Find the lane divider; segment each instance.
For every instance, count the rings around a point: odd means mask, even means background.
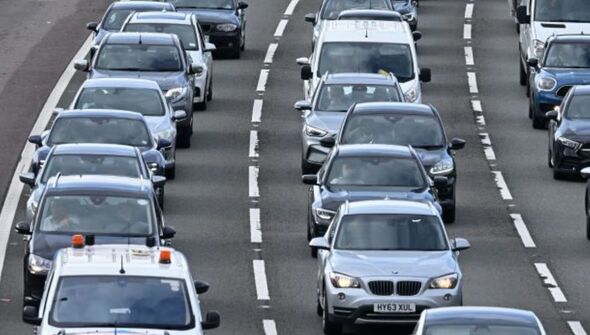
[[[536,248],[536,245],[530,234],[521,214],[513,213],[515,214],[510,214],[511,218],[525,248]]]
[[[568,325],[574,335],[587,335],[587,334],[581,323],[578,321],[568,321]]]
[[[271,43],[268,48],[267,51],[264,61],[264,63],[268,65],[272,63],[273,61],[274,55],[278,47],[278,43]]]
[[[275,38],[279,38],[282,37],[283,34],[285,29],[288,22],[288,19],[282,19],[279,23],[275,31],[274,36]]]
[[[275,321],[273,320],[263,320],[263,326],[265,335],[277,335],[277,331]]]
[[[270,300],[270,297],[268,288],[267,279],[264,260],[253,260],[253,267],[255,282],[257,298],[259,300]]]
[[[250,208],[250,239],[252,243],[262,243],[262,235],[260,221],[260,209],[258,208]]]
[[[270,70],[266,69],[262,69],[260,72],[259,80],[258,81],[256,90],[258,93],[262,93],[265,92],[267,82]]]
[[[248,175],[249,183],[249,197],[252,198],[258,198],[259,196],[259,188],[258,183],[259,171],[259,167],[257,166],[249,166],[249,171]]]
[[[249,152],[249,158],[254,159],[259,157],[258,148],[259,143],[258,138],[258,131],[254,130],[250,131]]]
[[[558,285],[553,275],[545,263],[534,263],[535,267],[539,275],[544,282],[544,286],[548,288],[552,296],[554,301],[559,303],[563,303],[568,302],[564,294]]]
[[[258,125],[261,121],[263,103],[263,99],[255,99],[253,105],[251,122],[254,126],[258,126]]]

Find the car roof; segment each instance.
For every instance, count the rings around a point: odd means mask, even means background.
[[[192,25],[191,18],[193,14],[189,12],[174,12],[152,11],[147,12],[138,12],[133,14],[129,19],[128,23],[162,23],[173,24]]]
[[[559,43],[578,42],[589,42],[590,44],[590,35],[584,34],[560,34],[562,35],[557,35],[553,36],[548,39],[548,43]]]
[[[389,113],[419,115],[426,115],[431,116],[435,114],[431,106],[423,104],[408,103],[398,102],[366,102],[364,103],[360,103],[355,105],[351,113],[358,114],[378,114]]]
[[[86,109],[82,110],[75,109],[71,110],[66,110],[59,113],[57,117],[58,119],[63,118],[74,118],[78,117],[91,118],[102,118],[106,117],[115,118],[121,118],[138,120],[142,120],[144,119],[142,114],[136,112],[120,110],[100,109]]]
[[[113,33],[109,33],[104,43],[107,44],[135,44],[158,45],[175,45],[175,35],[171,34],[162,33],[140,32],[115,32]]]
[[[50,177],[47,183],[46,193],[51,195],[76,194],[83,194],[124,195],[142,197],[149,197],[151,194],[151,181],[141,178],[136,178],[108,175],[77,175],[59,176]]]
[[[426,322],[439,322],[443,323],[447,321],[452,322],[468,322],[475,319],[506,320],[509,320],[513,322],[519,322],[537,325],[537,320],[534,313],[530,311],[510,308],[496,307],[464,307],[449,307],[432,309],[426,311]]]
[[[95,78],[93,79],[87,79],[82,85],[83,88],[102,88],[106,87],[121,88],[140,88],[160,90],[159,85],[155,81],[143,79],[135,78]]]
[[[349,42],[386,43],[409,44],[413,43],[412,39],[407,26],[406,22],[382,21],[356,20],[329,20],[324,27],[321,38],[321,42]]]
[[[348,203],[345,215],[368,214],[411,214],[420,215],[437,216],[437,210],[429,201],[393,200],[385,199],[383,200],[376,200],[356,201]]]
[[[342,157],[361,157],[365,156],[380,157],[387,157],[410,158],[414,157],[409,147],[405,146],[396,145],[374,144],[346,144],[337,146],[337,156]]]
[[[348,9],[340,12],[339,17],[348,15],[355,16],[355,15],[368,16],[388,18],[396,18],[400,20],[403,18],[400,13],[392,10],[388,10],[366,9]]]
[[[576,85],[575,87],[574,85],[574,90],[572,93],[575,95],[579,94],[580,95],[586,95],[590,94],[590,85]]]
[[[339,73],[335,74],[328,74],[325,78],[325,84],[340,84],[344,85],[351,84],[382,85],[392,85],[397,82],[397,78],[392,75],[381,74],[367,73]]]
[[[52,152],[53,155],[102,155],[115,156],[136,157],[137,155],[135,146],[133,147],[124,145],[112,144],[79,143],[81,144],[60,144],[53,147]]]
[[[121,1],[113,3],[111,8],[116,9],[129,9],[140,10],[149,9],[158,10],[160,9],[175,10],[174,6],[171,3],[163,1],[162,2],[154,1]]]

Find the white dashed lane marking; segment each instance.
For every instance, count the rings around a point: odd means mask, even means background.
[[[279,38],[282,37],[283,34],[285,29],[288,22],[288,19],[282,19],[277,26],[274,35],[275,38]]]
[[[253,267],[257,298],[259,300],[270,300],[269,294],[264,260],[253,260]]]
[[[469,88],[469,92],[472,94],[478,94],[479,92],[477,81],[476,73],[474,72],[467,72],[468,82]]]
[[[543,280],[545,287],[547,287],[551,294],[555,302],[559,302],[563,303],[568,302],[564,294],[558,285],[554,277],[548,267],[546,263],[535,263],[535,267],[539,275]]]
[[[468,46],[464,48],[465,52],[465,61],[467,66],[473,66],[474,64],[473,48],[469,46]]]
[[[263,326],[265,335],[277,335],[277,331],[275,321],[273,320],[263,320]]]
[[[521,215],[522,214],[510,214],[516,229],[525,248],[536,248],[536,245],[533,239],[530,234],[528,229]]]
[[[470,24],[464,24],[463,37],[464,39],[469,40],[472,38],[472,25]]]
[[[268,78],[269,74],[269,70],[267,69],[262,69],[260,72],[260,74],[256,90],[257,92],[261,93],[265,91],[266,85]]]
[[[260,209],[258,208],[251,208],[250,211],[250,234],[251,242],[254,243],[262,243],[262,238],[260,218]]]
[[[568,325],[574,335],[587,335],[587,334],[581,323],[578,321],[568,321]]]
[[[473,15],[474,5],[473,3],[470,3],[466,5],[465,12],[465,19],[471,19]]]
[[[262,110],[263,104],[263,100],[259,99],[255,99],[253,105],[251,122],[254,123],[260,123],[261,121]]]
[[[259,156],[258,149],[258,142],[259,144],[258,135],[258,131],[254,130],[250,130],[249,150],[249,158],[256,158]]]
[[[501,196],[503,200],[513,200],[513,198],[506,183],[501,171],[491,171],[491,172],[494,176],[495,181],[498,189],[499,189]]]
[[[271,64],[273,61],[274,55],[278,47],[278,43],[271,43],[268,48],[267,51],[264,61],[265,64]]]
[[[300,0],[292,0],[289,4],[287,8],[284,13],[285,16],[291,16],[293,13]]]
[[[249,197],[259,197],[259,188],[258,184],[259,168],[258,166],[249,166]]]

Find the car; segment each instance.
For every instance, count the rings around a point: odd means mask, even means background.
[[[458,252],[470,248],[469,242],[461,238],[449,239],[437,209],[429,202],[401,200],[373,200],[369,201],[346,202],[340,206],[325,236],[315,238],[309,243],[311,247],[321,249],[318,256],[317,299],[317,313],[322,316],[324,334],[341,334],[343,324],[409,324],[417,322],[422,311],[433,308],[463,305],[462,284],[463,278],[458,259]]]
[[[540,320],[533,312],[511,308],[468,306],[464,307],[447,307],[432,309],[428,309],[423,312],[413,334],[419,335],[423,335],[427,334],[431,335],[456,334],[471,334],[475,335],[480,334],[493,335],[516,334],[547,335]]]
[[[590,46],[590,36],[582,35],[560,35],[548,39],[545,54],[541,59],[533,58],[529,59],[528,63],[533,70],[531,74],[532,78],[529,97],[529,116],[532,120],[532,128],[541,129],[546,128],[547,122],[545,114],[561,104],[563,98],[573,85],[583,85],[590,84],[590,60],[586,51]]]
[[[415,0],[391,0],[395,11],[399,12],[402,16],[405,21],[409,24],[412,31],[416,30],[418,26],[418,21],[417,12],[418,2]]]
[[[194,107],[199,110],[205,110],[207,107],[207,102],[212,100],[213,94],[213,65],[212,52],[216,49],[214,44],[206,42],[206,38],[195,16],[189,13],[157,12],[145,12],[131,14],[121,29],[122,32],[149,32],[172,33],[177,35],[182,43],[188,55],[188,59],[192,65],[202,68],[202,71],[196,73],[194,80],[195,85],[194,92]]]
[[[364,9],[387,10],[393,10],[391,0],[323,0],[317,13],[310,13],[305,15],[305,21],[313,24],[312,47],[312,51],[317,43],[317,42],[324,27],[332,21],[337,20],[342,11],[350,9]]]
[[[177,143],[179,147],[190,147],[193,128],[194,75],[202,71],[202,67],[190,63],[181,42],[175,34],[155,33],[119,33],[110,34],[104,38],[92,62],[84,59],[75,61],[74,67],[80,71],[88,72],[87,79],[102,78],[134,78],[152,80],[157,82],[166,97],[171,103],[173,110],[184,110],[188,117],[177,122]]]
[[[176,7],[178,11],[188,11],[196,15],[204,33],[209,36],[209,41],[215,45],[219,53],[225,53],[234,58],[240,58],[241,52],[245,50],[246,42],[246,9],[248,5],[245,1],[229,0],[168,0]]]
[[[52,267],[55,253],[68,245],[73,234],[80,234],[92,235],[97,244],[130,244],[145,243],[148,238],[152,244],[159,246],[175,236],[175,230],[171,227],[165,226],[163,216],[157,202],[156,195],[149,180],[125,177],[90,175],[62,176],[58,175],[50,178],[41,197],[38,210],[31,221],[18,222],[15,227],[16,232],[28,237],[24,260],[24,284],[23,301],[24,305],[38,305],[42,295],[45,280]]]
[[[209,284],[202,281],[193,281],[188,263],[183,254],[171,248],[156,248],[150,245],[95,245],[84,241],[85,237],[81,235],[73,235],[71,247],[60,250],[55,257],[55,265],[47,282],[47,289],[44,294],[42,307],[28,306],[23,307],[23,318],[25,322],[38,326],[36,334],[49,335],[60,333],[75,334],[87,333],[100,334],[180,334],[203,335],[205,330],[216,328],[221,324],[219,312],[208,312],[202,320],[199,296],[209,290]]]
[[[94,36],[92,43],[92,49],[96,49],[100,44],[103,38],[110,32],[118,32],[129,15],[134,12],[153,11],[165,11],[174,12],[175,10],[174,6],[170,3],[153,1],[117,1],[119,2],[114,2],[109,6],[100,22],[89,22],[86,27],[89,30],[93,32]]]
[[[40,171],[36,176],[31,172],[26,172],[19,175],[20,181],[31,187],[31,193],[27,201],[27,220],[32,220],[36,212],[41,197],[50,178],[54,177],[58,174],[62,176],[77,175],[110,175],[141,179],[152,180],[152,185],[156,192],[159,206],[163,209],[164,203],[164,191],[165,177],[154,174],[144,160],[140,150],[134,147],[112,144],[61,144],[51,148]]]
[[[156,140],[149,130],[147,123],[141,114],[133,112],[116,110],[69,110],[58,113],[50,129],[39,135],[32,135],[28,138],[29,142],[36,145],[37,149],[33,155],[31,167],[32,172],[37,175],[43,166],[51,148],[55,145],[73,143],[98,143],[127,145],[138,148],[142,153],[143,158],[153,172],[160,175],[165,175],[171,179],[175,177],[175,162],[167,162],[160,150],[170,147],[170,142],[162,138]]]
[[[319,83],[321,76],[327,73],[393,73],[399,82],[407,102],[415,102],[420,103],[422,98],[420,82],[429,82],[431,78],[430,68],[419,69],[418,60],[414,43],[422,34],[418,32],[412,33],[407,23],[403,22],[381,21],[355,21],[339,20],[331,22],[324,27],[316,46],[310,58],[304,57],[298,58],[297,62],[301,67],[301,79],[304,81],[306,96],[311,96]]]
[[[466,143],[464,139],[456,138],[448,140],[442,120],[436,108],[430,105],[389,102],[371,102],[353,105],[346,115],[341,128],[336,137],[327,137],[321,140],[320,144],[329,148],[335,145],[358,144],[388,144],[410,146],[416,151],[430,177],[443,176],[448,178],[448,184],[436,189],[438,200],[443,209],[442,216],[446,224],[455,222],[456,204],[456,188],[457,176],[455,158],[455,151],[463,149]]]
[[[350,106],[356,103],[370,101],[405,101],[404,95],[398,82],[394,75],[372,74],[341,73],[337,74],[328,74],[323,76],[310,101],[304,100],[298,101],[293,108],[303,112],[302,147],[301,169],[303,174],[315,173],[321,166],[329,151],[328,149],[320,145],[320,140],[332,137],[338,132]]]
[[[585,200],[586,232],[586,236],[589,241],[590,239],[590,180],[590,167],[585,167],[580,170],[580,172],[581,176],[585,179],[587,180],[586,187],[585,196]]]
[[[330,153],[321,169],[314,175],[302,175],[302,182],[311,186],[308,191],[307,237],[308,241],[325,233],[339,206],[346,201],[355,201],[387,198],[421,200],[432,202],[440,210],[435,191],[432,184],[438,188],[448,184],[448,177],[438,176],[432,181],[425,170],[418,155],[412,148],[394,145],[368,144],[349,144],[335,147]],[[312,248],[312,256],[316,255],[316,250]]]
[[[547,118],[551,120],[549,126],[548,164],[553,170],[553,175],[555,179],[560,179],[567,175],[574,175],[579,173],[581,169],[590,166],[590,110],[587,109],[590,102],[590,86],[574,86],[567,94],[560,107],[555,110],[547,112]]]

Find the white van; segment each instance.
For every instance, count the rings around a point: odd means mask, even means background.
[[[297,64],[302,65],[301,78],[306,82],[305,89],[305,96],[310,97],[322,75],[329,73],[392,73],[397,78],[404,93],[406,101],[421,103],[421,90],[420,81],[429,83],[431,75],[430,69],[419,69],[414,42],[420,38],[420,32],[412,32],[406,22],[377,21],[331,21],[325,25],[318,39],[317,45],[310,58],[297,58]]]

